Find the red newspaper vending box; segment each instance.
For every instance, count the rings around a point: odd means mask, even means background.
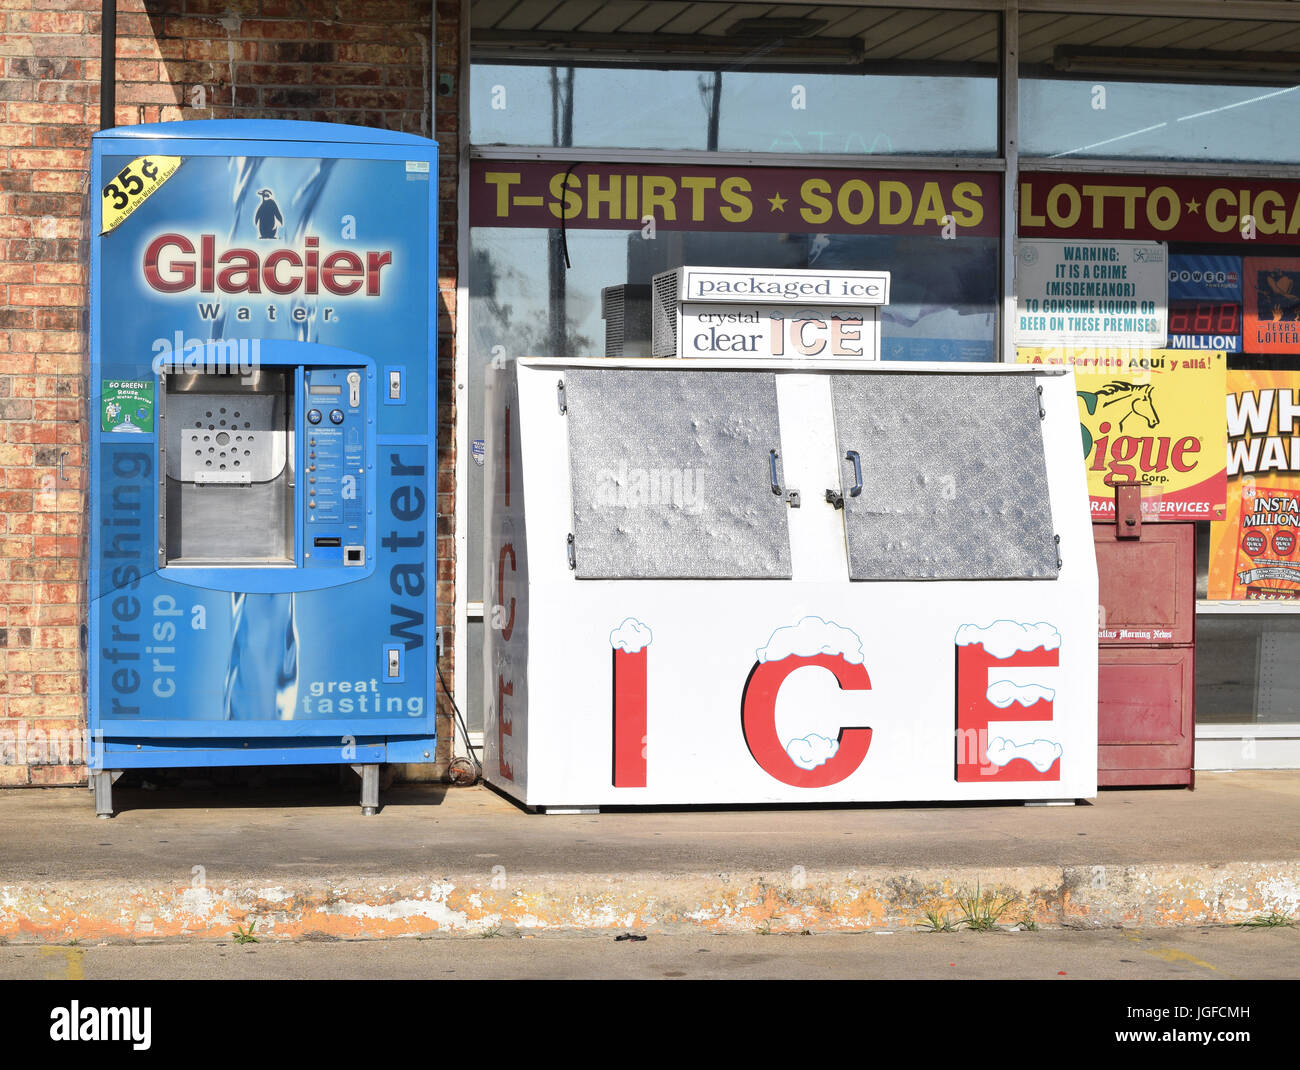
[[[1099,579],[1098,786],[1193,785],[1194,734],[1195,525],[1190,523],[1141,523],[1140,485],[1117,486],[1116,522],[1093,524]]]

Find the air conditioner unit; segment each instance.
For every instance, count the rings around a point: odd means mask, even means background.
[[[601,315],[605,322],[605,355],[609,357],[643,357],[651,355],[651,287],[646,284],[625,284],[602,288],[601,294]]]

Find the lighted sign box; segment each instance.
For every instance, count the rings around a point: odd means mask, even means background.
[[[661,357],[819,359],[879,359],[878,306],[889,303],[889,272],[865,271],[774,270],[701,267],[683,267],[655,275],[652,281],[652,355]]]

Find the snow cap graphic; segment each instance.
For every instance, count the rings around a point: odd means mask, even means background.
[[[813,733],[806,736],[790,740],[785,747],[787,754],[795,765],[804,770],[811,770],[824,764],[836,754],[839,748],[839,741]]]
[[[989,654],[998,659],[1005,659],[1018,652],[1027,652],[1040,648],[1047,650],[1059,649],[1062,637],[1054,626],[1046,622],[1027,624],[1006,620],[999,620],[986,627],[964,624],[956,631],[955,642],[957,646],[982,645]]]
[[[809,657],[823,654],[838,655],[850,664],[864,664],[864,656],[861,638],[852,630],[815,616],[805,616],[794,625],[777,628],[764,646],[755,651],[758,662],[778,661],[793,656]]]
[[[610,644],[615,649],[621,649],[629,653],[638,653],[650,644],[653,638],[652,632],[649,626],[629,616],[616,628],[610,632]]]
[[[1055,694],[1054,690],[1038,684],[1028,684],[1020,685],[1008,680],[1000,680],[989,685],[986,691],[986,697],[989,703],[1004,710],[1014,702],[1019,702],[1022,706],[1029,707],[1041,700],[1053,701]]]
[[[1040,773],[1046,772],[1063,753],[1061,745],[1053,741],[1040,738],[1024,744],[1016,744],[1002,737],[997,737],[989,741],[986,751],[989,762],[1002,768],[1015,758],[1025,759]]]

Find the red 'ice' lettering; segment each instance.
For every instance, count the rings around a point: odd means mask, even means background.
[[[865,691],[871,689],[871,682],[864,665],[851,663],[841,655],[819,654],[809,656],[795,655],[778,660],[757,662],[746,683],[742,699],[742,722],[747,745],[756,762],[771,776],[790,786],[812,788],[828,786],[842,781],[854,772],[864,760],[871,743],[872,729],[868,727],[840,728],[838,749],[832,757],[813,769],[803,769],[793,761],[780,741],[776,728],[776,699],[782,683],[793,672],[806,666],[818,666],[832,673],[842,690]]]
[[[1041,772],[1026,759],[1018,757],[999,767],[990,761],[987,753],[989,721],[1051,721],[1054,715],[1052,699],[1044,697],[1027,706],[1013,700],[1005,709],[994,705],[988,698],[991,668],[1055,667],[1059,665],[1059,650],[1040,647],[1027,651],[1016,650],[1003,658],[994,657],[982,643],[972,642],[956,646],[956,779],[959,783],[988,782],[1060,781],[1060,757]]]
[[[497,708],[498,730],[498,767],[500,775],[505,779],[513,781],[513,769],[505,760],[504,755],[504,737],[512,734],[512,723],[507,720],[504,704],[504,697],[513,695],[513,682],[507,682],[502,675],[498,673],[498,701]]]
[[[634,652],[621,648],[613,648],[614,710],[614,749],[613,787],[645,787],[647,783],[647,765],[644,742],[648,729],[647,702],[647,674],[648,646]]]

